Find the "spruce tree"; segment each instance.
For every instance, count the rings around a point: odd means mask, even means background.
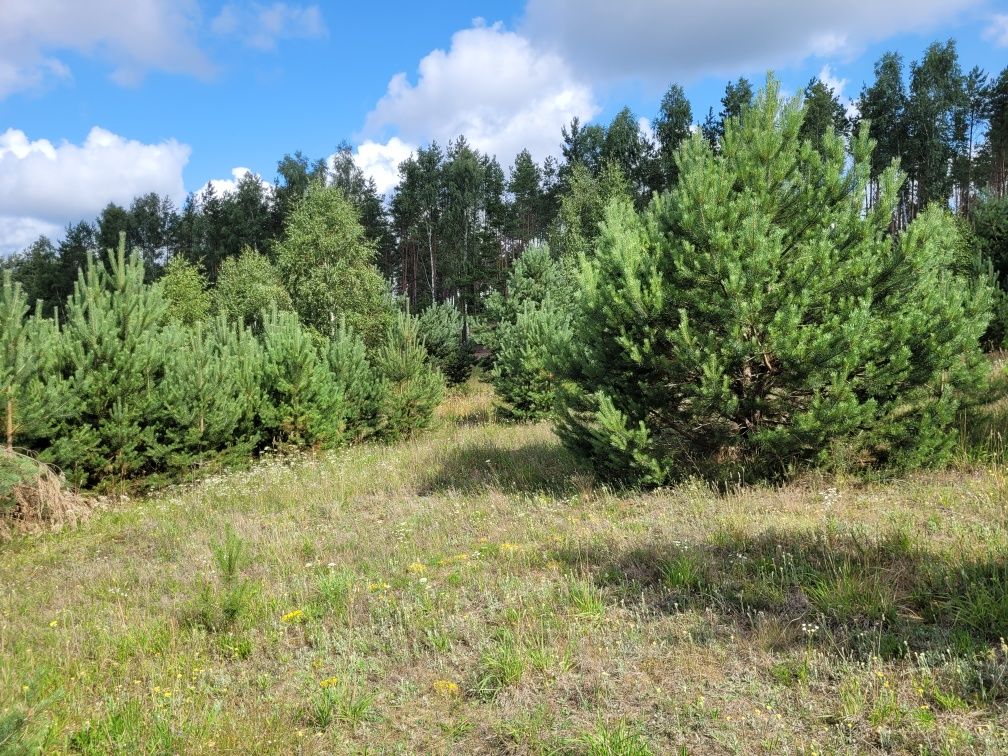
[[[872,145],[864,129],[852,141],[849,161],[837,134],[826,133],[819,152],[799,137],[804,113],[798,100],[780,102],[778,83],[771,78],[753,106],[728,124],[718,154],[696,136],[679,153],[680,182],[639,217],[626,201],[610,204],[596,258],[583,264],[574,345],[562,363],[560,437],[607,477],[657,485],[696,472],[722,481],[781,476],[806,465],[844,462],[857,466],[911,467],[944,459],[954,445],[956,415],[983,386],[988,366],[977,344],[989,317],[990,291],[980,280],[966,281],[953,271],[954,224],[941,208],[927,209],[895,242],[887,231],[903,176],[892,166],[881,174],[879,202],[866,215],[863,202],[870,173]]]

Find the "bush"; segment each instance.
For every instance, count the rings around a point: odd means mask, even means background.
[[[445,384],[441,373],[429,363],[426,352],[419,337],[419,329],[415,318],[401,312],[388,330],[386,340],[375,354],[375,371],[382,382],[381,412],[382,418],[381,436],[386,439],[394,439],[404,437],[428,425],[434,410],[443,397]]]
[[[555,354],[566,347],[571,337],[570,322],[575,291],[565,264],[552,258],[547,246],[532,246],[517,260],[508,278],[505,295],[496,294],[488,301],[488,311],[497,324],[486,340],[494,351],[494,366],[490,376],[502,404],[502,414],[513,419],[535,419],[547,415],[553,408],[556,382],[553,366]]]
[[[903,176],[893,167],[881,175],[879,202],[865,214],[863,204],[872,148],[865,129],[852,141],[850,162],[839,137],[827,134],[818,152],[798,137],[804,115],[799,101],[780,102],[778,84],[769,77],[767,87],[740,120],[731,119],[718,155],[699,136],[686,143],[677,154],[681,180],[673,190],[655,199],[641,218],[626,201],[609,204],[596,258],[582,266],[580,303],[575,317],[573,346],[562,361],[559,432],[565,443],[607,477],[656,485],[696,472],[720,481],[783,476],[803,466],[829,463],[841,452],[857,465],[908,468],[944,460],[954,446],[956,412],[983,387],[989,367],[978,345],[989,318],[990,290],[979,281],[966,281],[952,271],[956,229],[945,211],[935,207],[923,212],[895,242],[887,232]]]
[[[1002,288],[1008,289],[1008,196],[998,197],[987,197],[973,208],[972,219],[981,251],[992,263]]]
[[[463,317],[457,306],[451,303],[434,303],[421,312],[418,318],[419,333],[432,363],[441,371],[449,385],[456,385],[464,382],[472,372],[473,362],[473,353],[470,345],[464,337]]]

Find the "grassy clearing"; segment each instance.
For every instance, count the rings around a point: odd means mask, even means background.
[[[782,488],[749,487],[724,495],[694,484],[648,494],[612,494],[575,467],[547,426],[494,425],[487,390],[473,383],[446,401],[434,432],[395,446],[362,446],[337,454],[273,463],[110,507],[76,530],[22,537],[0,548],[0,753],[41,746],[52,752],[468,753],[477,752],[604,754],[896,751],[918,753],[1005,752],[1008,740],[1008,473],[998,465],[882,483],[808,480]]]

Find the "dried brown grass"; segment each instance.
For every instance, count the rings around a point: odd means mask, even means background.
[[[67,488],[65,480],[55,469],[44,463],[16,452],[5,451],[4,454],[19,456],[21,464],[28,463],[34,469],[34,473],[13,484],[7,493],[8,505],[0,510],[0,538],[8,539],[19,534],[77,526],[89,516],[99,503],[98,499],[84,497]]]

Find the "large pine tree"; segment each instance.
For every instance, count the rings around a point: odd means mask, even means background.
[[[864,130],[852,141],[849,161],[841,138],[827,131],[819,152],[799,137],[804,115],[798,100],[779,101],[779,85],[771,78],[751,109],[729,121],[717,155],[702,138],[691,139],[679,153],[680,182],[639,217],[626,202],[610,204],[595,259],[585,265],[573,349],[563,364],[560,432],[563,440],[607,476],[657,484],[695,472],[722,480],[781,475],[804,465],[845,460],[854,465],[910,466],[941,459],[953,445],[956,415],[969,395],[981,387],[988,366],[977,344],[989,318],[990,292],[980,281],[965,281],[953,274],[955,225],[938,207],[923,213],[896,242],[887,232],[902,178],[894,167],[881,174],[879,200],[866,216],[863,202],[873,148]]]

